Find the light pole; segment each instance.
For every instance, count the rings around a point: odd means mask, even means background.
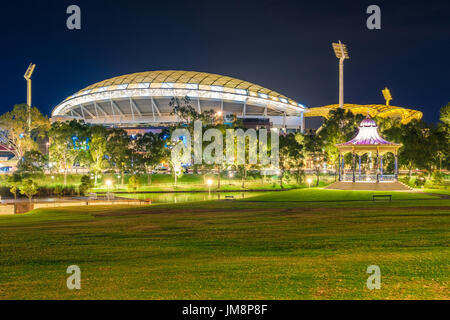
[[[211,186],[213,182],[212,179],[208,179],[207,181],[209,196],[211,192]]]
[[[105,181],[105,184],[106,182],[108,192],[107,193],[107,200],[110,200],[110,188],[112,184],[112,181],[108,179],[108,180]]]
[[[28,126],[28,133],[31,134],[31,114],[32,94],[32,88],[31,77],[33,73],[36,66],[35,64],[31,63],[30,64],[24,75],[25,80],[26,78],[27,84],[27,106],[28,118],[27,122]]]
[[[346,45],[341,43],[340,39],[338,43],[332,43],[332,46],[334,50],[336,56],[339,60],[339,108],[343,108],[344,104],[344,61],[345,59],[349,59],[348,51]]]

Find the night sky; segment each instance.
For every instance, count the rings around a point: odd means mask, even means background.
[[[53,107],[68,96],[90,84],[115,76],[136,72],[167,69],[200,71],[226,75],[249,81],[279,92],[309,107],[338,103],[338,64],[330,44],[341,40],[349,46],[350,60],[345,60],[345,103],[384,104],[381,90],[387,85],[393,96],[391,104],[421,110],[426,121],[438,121],[440,108],[450,100],[450,1],[390,1],[386,3],[378,1],[269,1],[265,0],[255,1],[151,1],[116,0],[66,1],[1,1],[0,100],[1,113],[10,110],[14,104],[26,102],[26,82],[22,76],[31,61],[37,65],[33,78],[33,104],[49,116]],[[80,5],[82,15],[82,30],[68,30],[66,26],[66,8],[72,4]],[[381,6],[381,30],[368,30],[366,26],[366,9],[371,3]]]

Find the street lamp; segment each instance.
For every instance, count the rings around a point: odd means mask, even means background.
[[[210,195],[211,190],[211,186],[213,182],[212,179],[208,179],[207,182],[209,193]]]
[[[307,182],[309,186],[309,189],[312,182],[312,180],[313,179],[309,178],[308,177]]]
[[[112,185],[112,181],[108,179],[108,180],[105,181],[105,183],[107,187],[108,192],[107,195],[108,201],[110,198],[110,188]]]
[[[332,46],[334,50],[336,56],[339,60],[339,108],[343,108],[344,104],[344,61],[345,59],[349,59],[348,51],[346,45],[341,43],[340,39],[338,43],[332,43]]]

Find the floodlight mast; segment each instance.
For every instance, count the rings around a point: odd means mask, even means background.
[[[28,132],[30,135],[31,127],[31,114],[32,94],[32,88],[31,77],[33,73],[36,66],[35,64],[31,63],[30,64],[24,75],[25,80],[26,78],[27,84],[27,103],[28,121],[27,119],[28,125]]]
[[[334,50],[336,56],[339,60],[339,108],[343,108],[344,104],[344,61],[345,59],[349,59],[348,51],[346,45],[341,43],[340,39],[338,43],[332,43],[332,46]]]

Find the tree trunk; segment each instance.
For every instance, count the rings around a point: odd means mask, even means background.
[[[64,171],[64,184],[66,187],[67,183],[67,168],[65,168]]]
[[[318,187],[319,186],[320,178],[320,170],[318,170],[317,173],[317,179],[316,186]]]
[[[281,173],[280,180],[280,188],[283,189],[284,189],[283,183],[284,169],[281,169],[280,172]]]
[[[175,170],[174,171],[174,180],[175,178],[174,183],[175,188],[177,185],[177,174]]]
[[[218,165],[218,190],[220,189],[221,185],[221,167],[222,166]]]
[[[95,175],[94,180],[94,186],[98,185],[97,184],[97,179],[98,175],[97,172],[94,172]]]
[[[124,169],[121,169],[121,184],[123,187],[124,183]]]

